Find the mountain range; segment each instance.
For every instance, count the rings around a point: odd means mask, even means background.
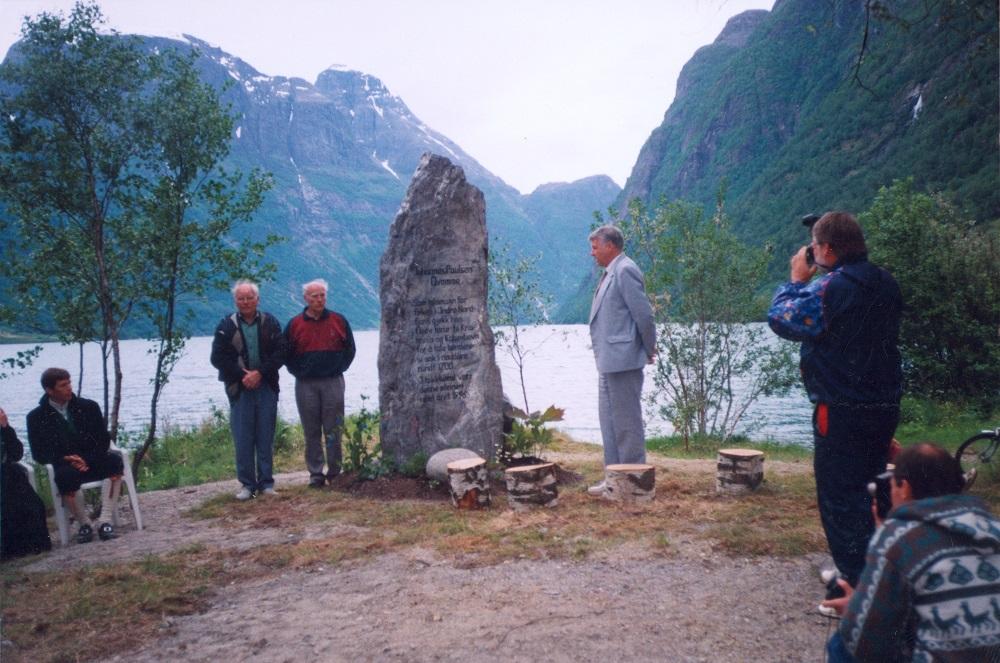
[[[487,222],[491,238],[510,245],[515,253],[545,256],[538,264],[538,276],[555,298],[565,297],[590,270],[591,261],[585,236],[595,210],[609,206],[621,190],[608,176],[589,177],[572,183],[547,184],[524,196],[476,161],[449,138],[427,126],[374,75],[333,66],[320,74],[314,84],[300,78],[265,76],[244,61],[187,34],[184,42],[145,37],[148,48],[196,48],[200,55],[198,63],[203,79],[216,86],[238,119],[227,166],[246,170],[257,167],[272,173],[275,185],[253,224],[257,229],[288,238],[270,254],[279,267],[275,284],[267,287],[272,296],[265,304],[281,317],[293,314],[301,304],[299,284],[318,276],[331,282],[330,302],[360,328],[378,325],[378,266],[391,224],[423,152],[441,154],[463,168],[469,181],[484,191],[487,204]],[[580,242],[567,242],[565,238],[577,236]]]
[[[264,287],[264,307],[285,319],[301,307],[299,284],[319,276],[331,282],[330,304],[362,329],[378,325],[378,266],[390,226],[422,153],[431,151],[449,158],[485,193],[490,237],[525,255],[540,255],[537,278],[559,306],[553,321],[578,323],[585,318],[594,276],[586,238],[595,210],[624,206],[635,197],[652,206],[662,199],[688,201],[712,208],[721,189],[734,230],[749,243],[775,246],[774,279],[780,279],[791,249],[806,240],[799,216],[834,208],[863,212],[879,188],[898,178],[912,177],[918,189],[940,192],[978,222],[995,223],[1000,214],[1000,163],[998,110],[997,3],[991,0],[866,2],[854,0],[777,0],[772,11],[754,10],[733,17],[713,43],[698,50],[682,70],[673,101],[643,147],[623,190],[601,174],[570,183],[545,184],[527,196],[520,194],[442,134],[424,124],[375,75],[334,66],[321,73],[313,83],[300,78],[264,75],[242,59],[187,34],[182,40],[143,36],[147,49],[196,49],[201,77],[216,87],[236,118],[231,150],[224,167],[270,171],[276,183],[247,233],[287,237],[269,256],[278,266],[276,281]],[[225,292],[212,299],[186,303],[197,312],[198,332],[207,332],[230,303]]]

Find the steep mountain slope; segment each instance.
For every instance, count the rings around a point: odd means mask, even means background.
[[[998,121],[997,3],[930,3],[906,0],[890,4],[891,17],[872,16],[866,50],[857,81],[853,75],[865,29],[864,3],[853,1],[778,0],[772,12],[754,11],[734,17],[712,45],[700,49],[682,70],[674,101],[642,149],[617,205],[636,197],[653,204],[663,196],[711,205],[721,184],[725,186],[727,205],[737,231],[752,242],[774,241],[779,249],[776,261],[784,265],[786,250],[803,240],[802,227],[793,221],[802,213],[838,208],[862,211],[879,188],[897,178],[913,177],[918,187],[943,192],[981,221],[1000,217]]]
[[[199,63],[204,78],[221,88],[226,81],[232,81],[223,96],[239,117],[230,162],[244,169],[259,167],[274,174],[275,187],[256,223],[257,229],[289,237],[289,241],[274,251],[279,267],[277,286],[280,300],[266,303],[284,315],[292,314],[300,303],[297,284],[320,275],[332,282],[331,303],[361,327],[374,326],[378,313],[378,262],[392,221],[421,155],[431,150],[462,166],[471,182],[485,191],[489,232],[528,253],[541,251],[546,258],[539,263],[540,277],[557,300],[563,298],[585,272],[586,265],[572,259],[561,239],[565,230],[585,234],[593,210],[609,205],[621,190],[609,178],[600,178],[601,185],[555,185],[564,194],[559,205],[532,202],[545,192],[524,196],[495,176],[447,138],[426,126],[374,76],[334,66],[320,74],[314,86],[303,79],[264,76],[245,62],[188,35],[186,44],[163,39],[149,39],[152,48],[198,48],[202,56]]]
[[[278,267],[276,282],[263,287],[263,307],[285,320],[301,308],[300,284],[319,276],[331,282],[330,306],[344,313],[356,328],[373,328],[378,322],[378,266],[391,224],[423,152],[437,152],[463,168],[469,180],[485,192],[489,232],[524,254],[544,254],[538,266],[540,282],[558,302],[587,274],[585,237],[594,211],[609,206],[621,191],[608,177],[588,178],[572,184],[548,185],[525,197],[502,181],[445,136],[424,125],[376,76],[335,66],[321,73],[314,84],[299,78],[264,75],[245,61],[187,34],[182,40],[142,36],[142,46],[153,51],[198,52],[197,66],[202,79],[215,87],[236,118],[230,153],[223,167],[247,172],[255,168],[272,173],[274,186],[252,224],[240,231],[259,238],[271,233],[288,239],[268,254]],[[210,332],[221,313],[232,305],[226,292],[203,300],[185,302],[195,313],[197,332]],[[578,251],[571,249],[566,236],[579,236]],[[7,56],[16,56],[17,44]]]

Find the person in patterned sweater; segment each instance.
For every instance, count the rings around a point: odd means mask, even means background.
[[[866,566],[854,591],[844,580],[839,581],[847,596],[823,602],[843,617],[827,648],[830,663],[857,661],[913,661],[917,662],[1000,661],[1000,522],[977,497],[960,494],[964,481],[958,462],[943,448],[927,442],[904,449],[896,458],[895,468],[888,474],[893,508],[873,538],[867,552]]]

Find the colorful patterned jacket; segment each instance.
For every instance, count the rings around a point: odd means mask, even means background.
[[[864,255],[854,260],[839,262],[829,273],[808,283],[788,283],[779,287],[774,296],[768,315],[769,326],[779,337],[801,342],[800,367],[804,384],[811,402],[845,406],[898,407],[902,391],[901,356],[897,347],[902,304],[901,292],[895,279],[886,271],[870,263]]]
[[[908,502],[892,511],[870,543],[864,571],[838,629],[848,649],[862,662],[873,661],[1000,661],[1000,522],[977,498],[967,495],[951,495]]]

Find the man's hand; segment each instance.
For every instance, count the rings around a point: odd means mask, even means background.
[[[846,580],[839,578],[837,581],[838,585],[844,590],[845,595],[840,598],[825,600],[821,603],[822,606],[832,608],[836,611],[838,615],[843,615],[854,592],[854,590]]]
[[[797,283],[805,283],[809,281],[817,271],[816,265],[809,266],[806,258],[807,246],[803,246],[790,260],[790,281]]]
[[[655,363],[657,356],[655,352],[653,355],[648,356],[647,363],[647,364],[651,365]]]
[[[1,407],[0,410],[0,428],[5,428],[9,426],[8,417],[5,412]]]
[[[86,472],[90,469],[85,461],[78,455],[70,455],[64,456],[63,460],[69,463],[73,467],[80,472]]]
[[[243,387],[248,390],[253,390],[259,387],[262,377],[261,373],[257,370],[248,370],[244,369],[244,376],[242,380]]]

